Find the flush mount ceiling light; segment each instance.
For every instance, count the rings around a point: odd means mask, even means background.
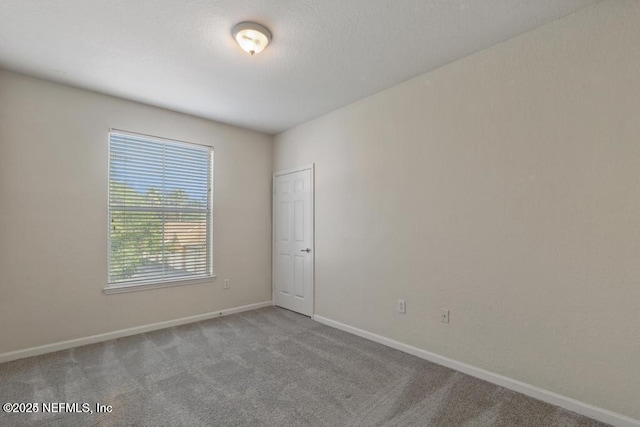
[[[243,22],[238,24],[233,28],[232,33],[233,37],[237,41],[241,48],[253,56],[254,54],[259,53],[266,47],[271,40],[271,34],[269,30],[263,26],[252,22]]]

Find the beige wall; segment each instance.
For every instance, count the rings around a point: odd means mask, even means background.
[[[261,134],[119,99],[7,72],[0,71],[0,354],[11,351],[270,300],[271,296],[270,233],[270,182],[272,170],[272,138]],[[214,270],[219,280],[209,283],[105,296],[107,260],[107,181],[108,131],[110,127],[215,146],[214,233]],[[231,278],[231,290],[222,290],[222,278]]]
[[[640,163],[640,1],[608,1],[394,87],[277,136],[274,155],[276,171],[316,162],[316,314],[626,415],[640,419]],[[451,310],[451,324],[438,321],[441,307]],[[407,315],[396,314],[396,300],[407,299]]]

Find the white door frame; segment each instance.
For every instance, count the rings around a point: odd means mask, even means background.
[[[315,312],[315,163],[312,164],[294,168],[278,171],[273,174],[272,183],[272,305],[275,306],[275,267],[274,265],[275,259],[274,255],[276,250],[275,247],[276,237],[275,233],[276,227],[276,205],[275,200],[276,190],[275,186],[276,180],[275,178],[287,174],[310,170],[311,179],[310,188],[310,204],[311,226],[311,276],[312,278],[311,283],[312,313],[311,318],[313,319]]]

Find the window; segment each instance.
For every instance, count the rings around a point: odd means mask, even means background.
[[[212,277],[211,247],[212,237],[212,200],[213,150],[209,147],[113,130],[109,133],[109,185],[108,288],[164,283],[186,279]]]

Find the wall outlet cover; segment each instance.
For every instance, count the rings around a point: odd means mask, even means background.
[[[406,314],[406,301],[402,299],[399,299],[398,302],[397,309],[398,313]]]
[[[441,312],[441,322],[444,323],[449,323],[449,310],[447,309],[442,309]]]

